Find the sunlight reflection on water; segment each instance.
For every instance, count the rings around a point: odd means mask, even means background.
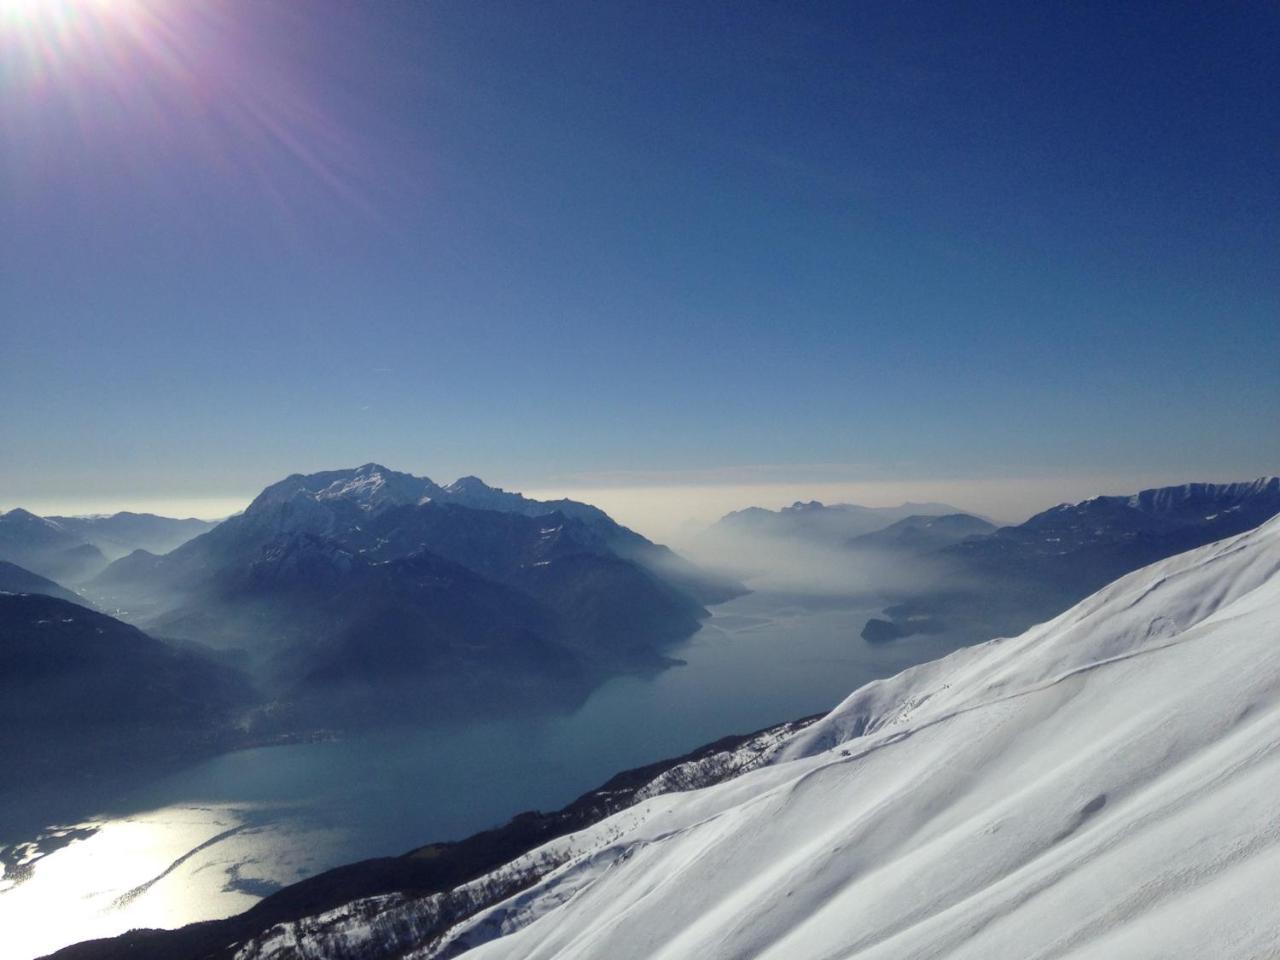
[[[292,821],[270,822],[268,811],[225,806],[175,806],[121,818],[54,827],[35,840],[19,846],[19,857],[8,857],[0,881],[0,929],[5,931],[6,950],[15,958],[36,957],[78,940],[112,935],[140,927],[161,927],[224,916],[247,909],[265,893],[315,870],[314,862],[335,839],[324,831],[305,831]],[[74,839],[62,846],[69,830]]]

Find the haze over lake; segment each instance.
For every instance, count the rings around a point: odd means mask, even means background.
[[[28,879],[14,883],[12,870],[0,883],[0,927],[24,932],[13,948],[18,960],[76,941],[142,926],[167,926],[239,912],[276,887],[344,862],[401,853],[430,841],[454,839],[497,824],[523,809],[554,809],[626,768],[682,753],[732,732],[745,732],[828,709],[861,683],[942,654],[953,646],[947,635],[915,636],[873,647],[857,635],[871,611],[850,601],[823,601],[757,592],[720,605],[697,635],[670,652],[685,663],[652,676],[615,678],[598,689],[581,708],[567,716],[429,728],[391,728],[361,737],[243,750],[216,757],[109,799],[91,794],[77,798],[86,835],[36,861]],[[40,832],[45,847],[72,823],[55,823]],[[8,845],[39,839],[35,834],[0,837]],[[14,822],[37,823],[40,811],[27,809]],[[17,923],[35,913],[60,922]]]

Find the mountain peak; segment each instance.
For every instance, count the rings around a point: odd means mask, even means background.
[[[0,514],[0,521],[11,533],[21,536],[30,536],[67,538],[73,543],[74,539],[61,524],[48,518],[37,515],[23,508],[16,507],[8,511]]]
[[[15,507],[8,511],[0,514],[4,519],[12,521],[21,521],[30,522],[35,521],[43,523],[47,521],[25,509],[20,507]]]
[[[791,511],[822,510],[827,509],[826,505],[817,500],[811,500],[809,501],[795,501],[791,506],[783,509]]]
[[[358,467],[307,474],[294,474],[264,489],[248,508],[247,513],[256,514],[289,503],[309,502],[316,504],[350,503],[367,512],[379,511],[386,508],[420,503],[438,496],[443,490],[428,478],[395,471],[375,462],[369,462]]]
[[[456,480],[444,489],[451,494],[470,494],[490,492],[504,492],[499,488],[491,487],[478,477],[473,475],[467,475]]]

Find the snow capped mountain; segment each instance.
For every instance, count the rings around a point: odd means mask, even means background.
[[[429,501],[444,491],[430,480],[391,470],[379,464],[368,463],[356,468],[321,472],[307,475],[295,474],[265,488],[244,512],[249,516],[263,514],[274,508],[300,501],[350,504],[367,513],[376,513],[392,507]]]
[[[432,503],[454,504],[472,509],[537,516],[560,512],[566,516],[594,523],[612,523],[604,512],[590,505],[570,500],[538,501],[488,485],[476,476],[465,476],[444,487],[427,478],[395,471],[374,462],[356,468],[322,472],[308,475],[294,474],[266,488],[247,508],[244,515],[262,522],[269,520],[281,530],[298,530],[323,534],[341,526],[360,522],[360,516],[376,516],[394,508]]]
[[[1216,509],[1228,511],[1242,507],[1247,502],[1265,498],[1280,499],[1280,477],[1270,476],[1249,481],[1223,484],[1195,483],[1146,490],[1128,498],[1128,506],[1152,514],[1174,514],[1191,515],[1203,505],[1209,505]]]
[[[861,688],[823,719],[768,745],[740,776],[704,789],[655,795],[444,894],[376,897],[270,932],[238,948],[242,959],[288,956],[550,958],[955,958],[1262,957],[1280,955],[1280,924],[1273,901],[1280,879],[1280,518],[1261,527],[1137,570],[1019,637],[991,641]]]
[[[1048,545],[1045,549],[1057,552],[1142,536],[1168,536],[1193,534],[1198,529],[1234,533],[1254,526],[1280,511],[1280,477],[1264,477],[1252,481],[1224,484],[1196,483],[1145,490],[1133,495],[1095,497],[1076,504],[1062,504],[1034,516],[1019,527],[1006,529],[1002,535],[1017,534],[1026,540],[1035,538]]]

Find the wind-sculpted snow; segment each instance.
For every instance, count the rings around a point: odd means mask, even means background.
[[[861,689],[828,717],[782,744],[772,764],[710,789],[658,798],[542,849],[582,849],[533,887],[459,925],[420,956],[444,956],[465,945],[475,958],[804,958],[1259,957],[1280,955],[1280,921],[1273,898],[1280,885],[1280,520],[1137,572],[1018,638],[997,640]]]

